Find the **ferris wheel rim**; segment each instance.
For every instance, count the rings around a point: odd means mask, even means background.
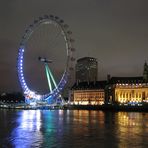
[[[23,60],[25,48],[27,42],[31,36],[34,32],[36,28],[37,28],[41,25],[45,23],[49,23],[52,25],[57,25],[60,29],[62,35],[64,39],[64,42],[66,51],[66,55],[67,59],[66,60],[66,64],[63,75],[62,76],[57,86],[57,88],[54,88],[52,92],[44,94],[45,95],[36,94],[36,97],[46,98],[51,96],[55,96],[59,94],[65,85],[67,80],[68,80],[68,75],[69,77],[71,59],[73,58],[72,55],[73,50],[71,40],[72,40],[70,36],[71,32],[72,31],[67,30],[67,25],[62,22],[64,21],[58,18],[60,17],[52,16],[45,15],[44,17],[39,17],[39,19],[34,21],[33,24],[29,25],[29,26],[26,30],[24,34],[20,43],[18,54],[17,66],[18,70],[18,75],[20,83],[25,95],[29,95],[32,93],[34,96],[35,92],[30,89],[27,84],[24,75],[23,64]]]

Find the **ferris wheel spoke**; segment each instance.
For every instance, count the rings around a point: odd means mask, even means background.
[[[57,44],[57,40],[61,33],[60,34],[60,30],[55,37],[54,39],[50,40],[48,45],[49,49],[53,49],[56,45]]]

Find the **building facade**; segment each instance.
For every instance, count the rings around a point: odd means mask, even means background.
[[[108,86],[107,84],[106,97],[106,102],[112,103],[125,104],[136,104],[144,102],[148,102],[148,83],[144,82],[143,77],[112,77],[110,80]]]
[[[78,105],[100,105],[104,104],[105,93],[103,89],[98,89],[94,90],[75,90],[74,93],[74,100],[73,104]]]
[[[144,65],[143,76],[137,77],[110,77],[108,74],[107,81],[97,81],[87,82],[89,81],[83,82],[75,83],[71,90],[71,103],[77,105],[93,105],[112,104],[118,104],[135,105],[139,105],[142,103],[148,103],[148,66],[146,62]]]
[[[96,59],[91,57],[83,57],[85,58],[78,59],[76,65],[76,81],[77,83],[82,82],[93,82],[97,81],[98,68],[98,64]]]
[[[77,83],[79,84],[75,83],[76,84],[72,87],[70,100],[71,104],[78,105],[100,105],[104,104],[105,96],[105,91],[104,86],[105,88],[106,81],[96,81],[96,83],[91,82],[89,83],[85,82]]]

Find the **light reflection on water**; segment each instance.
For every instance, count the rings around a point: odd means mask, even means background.
[[[127,146],[132,145],[134,147],[148,147],[147,142],[148,139],[146,135],[148,134],[148,113],[133,113],[123,112],[119,112],[117,117],[118,129],[118,138],[120,139],[120,143],[119,148],[122,147],[129,147]]]
[[[42,125],[41,116],[41,112],[38,110],[26,110],[21,112],[21,116],[17,119],[18,127],[13,130],[11,137],[13,138],[12,142],[14,147],[16,148],[20,148],[20,145],[23,148],[27,148],[31,146],[39,147],[42,143],[43,136],[41,130],[41,123]]]
[[[148,113],[128,112],[110,112],[79,110],[72,110],[74,111],[66,110],[58,110],[54,111],[44,110],[24,110],[20,111],[10,110],[0,110],[0,147],[9,147],[22,148],[39,147],[43,148],[58,147],[62,148],[77,147],[83,148],[96,147],[111,147],[115,148],[138,147],[148,147],[148,136]]]

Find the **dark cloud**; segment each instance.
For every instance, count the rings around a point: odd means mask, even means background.
[[[16,66],[17,52],[22,35],[27,26],[32,23],[34,19],[45,14],[53,14],[58,16],[64,19],[68,23],[70,27],[73,32],[73,36],[76,41],[75,46],[77,50],[76,53],[76,59],[85,56],[92,56],[97,58],[99,62],[99,78],[104,79],[107,73],[118,76],[131,76],[142,75],[144,61],[148,59],[148,49],[147,51],[148,43],[148,10],[147,8],[148,4],[148,0],[78,0],[12,0],[14,1],[6,0],[2,0],[0,7],[0,16],[1,20],[0,27],[0,77],[0,87],[1,91],[8,90],[19,90],[20,86],[18,82],[16,71]]]

